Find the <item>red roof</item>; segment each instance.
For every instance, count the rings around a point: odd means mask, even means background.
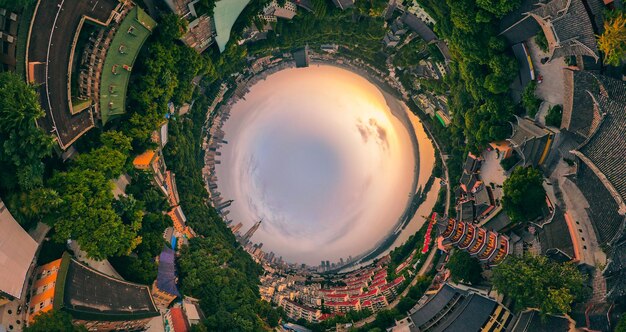
[[[371,300],[367,300],[363,302],[362,305],[363,306],[371,306],[372,304]]]
[[[176,332],[186,332],[190,329],[189,328],[187,324],[187,321],[181,308],[179,307],[175,307],[171,309],[170,308],[170,313],[172,321],[173,327],[173,331]]]
[[[322,321],[326,320],[335,316],[335,314],[322,314],[319,318],[319,319],[317,320]]]
[[[348,294],[327,294],[326,296],[329,298],[344,298],[348,296]]]

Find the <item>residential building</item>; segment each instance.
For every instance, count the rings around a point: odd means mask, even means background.
[[[0,72],[7,71],[15,71],[17,63],[16,58],[17,43],[26,41],[18,41],[17,38],[19,22],[19,14],[21,13],[11,11],[0,7],[0,40],[2,43],[2,50],[0,53]]]
[[[321,310],[317,309],[310,308],[299,304],[289,299],[285,298],[280,301],[280,305],[284,308],[287,315],[291,318],[295,320],[304,319],[310,322],[318,322],[321,315],[322,315]]]
[[[67,312],[71,315],[74,323],[83,325],[91,331],[132,330],[143,330],[152,318],[160,315],[150,292],[149,286],[137,284],[114,278],[86,266],[70,257],[69,253],[64,253],[62,258],[38,268],[33,286],[29,308],[29,321],[32,322],[36,315],[53,309]]]
[[[348,300],[350,301],[332,302],[325,302],[324,304],[331,312],[332,313],[346,313],[350,311],[357,311],[361,310],[361,305],[359,300]]]
[[[214,43],[216,35],[215,21],[212,18],[205,14],[198,14],[195,5],[198,1],[196,0],[165,0],[165,2],[172,12],[173,12],[187,22],[188,26],[187,30],[181,39],[186,45],[201,53]]]
[[[184,313],[183,309],[179,306],[174,306],[165,313],[163,317],[166,331],[177,332],[189,332],[190,327]]]
[[[297,14],[297,6],[294,2],[290,1],[286,1],[284,5],[280,6],[276,0],[274,0],[266,5],[261,16],[266,22],[276,22],[278,18],[290,20]]]

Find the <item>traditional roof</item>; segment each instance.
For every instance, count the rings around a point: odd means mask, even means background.
[[[555,260],[564,262],[575,258],[575,252],[573,243],[565,217],[562,210],[557,206],[555,209],[555,214],[551,221],[543,226],[541,231],[539,234],[539,238],[541,245],[541,253]]]
[[[593,171],[611,194],[614,200],[618,203],[620,212],[626,214],[626,164],[623,158],[626,154],[626,103],[624,103],[600,94],[593,97],[602,115],[602,118],[595,131],[583,145],[573,152],[576,155]],[[626,93],[626,85],[622,85],[624,93]]]
[[[464,171],[468,173],[472,173],[477,172],[480,168],[481,164],[481,160],[477,157],[472,154],[473,153],[468,153],[463,169]]]
[[[599,58],[595,34],[592,22],[585,6],[581,0],[553,0],[545,4],[541,4],[536,8],[529,12],[528,15],[535,19],[543,29],[549,44],[549,54],[550,59],[561,57],[576,55],[583,55],[592,57],[597,61]]]
[[[585,197],[589,205],[587,210],[591,220],[600,245],[604,245],[609,244],[619,237],[624,227],[625,217],[618,213],[619,206],[605,186],[595,173],[584,163],[579,163],[577,173],[574,180],[577,186],[581,191]]]
[[[157,286],[159,290],[163,291],[176,296],[180,296],[176,283],[177,279],[176,275],[175,256],[175,252],[171,247],[165,246],[159,256],[158,272],[157,277]]]
[[[29,268],[34,258],[38,245],[24,230],[13,217],[1,199],[0,200],[0,272],[0,293],[4,293],[17,298],[21,298],[22,291],[25,284],[25,279]]]
[[[539,126],[531,120],[526,118],[521,118],[516,116],[516,122],[512,123],[513,133],[512,137],[508,139],[512,146],[520,155],[523,159],[524,165],[534,165],[540,164],[542,163],[545,151],[548,146],[548,140],[551,134],[549,130]]]
[[[600,119],[599,110],[596,108],[590,93],[595,93],[600,91],[602,85],[597,74],[586,71],[581,71],[564,68],[564,92],[563,115],[561,124],[561,128],[577,134],[586,138],[594,131],[598,124]]]
[[[424,331],[428,330],[437,331],[480,331],[483,326],[490,318],[492,314],[498,305],[496,301],[470,291],[461,290],[446,283],[441,289],[422,306],[410,314],[411,319],[415,325],[416,331]]]
[[[474,219],[474,206],[473,202],[474,201],[468,200],[458,204],[458,216],[461,221],[468,222],[472,222]]]
[[[146,150],[145,152],[137,156],[133,161],[133,163],[134,167],[139,168],[144,168],[151,163],[157,153],[153,150]]]
[[[567,331],[571,331],[574,327],[570,319],[563,316],[547,315],[543,317],[535,310],[529,310],[520,313],[517,320],[510,331],[511,332],[544,332]]]
[[[54,303],[55,309],[62,309],[69,312],[74,319],[109,321],[132,320],[159,316],[160,314],[153,300],[148,286],[133,283],[114,278],[88,267],[69,257],[65,252],[57,280]]]

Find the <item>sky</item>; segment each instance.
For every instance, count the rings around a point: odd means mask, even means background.
[[[226,144],[221,149],[221,163],[216,166],[218,188],[224,199],[233,199],[229,216],[235,223],[243,222],[243,233],[256,221],[262,219],[262,225],[252,238],[253,242],[262,242],[264,251],[273,251],[287,261],[317,265],[322,260],[336,261],[341,257],[356,256],[371,249],[391,232],[404,210],[415,174],[415,158],[408,132],[399,120],[392,115],[381,91],[363,77],[346,70],[330,66],[313,66],[308,68],[289,69],[278,72],[251,87],[249,93],[232,107],[231,117],[224,126]]]

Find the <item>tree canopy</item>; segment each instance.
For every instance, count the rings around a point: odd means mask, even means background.
[[[479,283],[482,279],[481,272],[482,274],[482,269],[478,260],[465,251],[457,250],[451,255],[446,267],[451,271],[451,277],[454,282],[463,282],[473,284]]]
[[[35,316],[34,322],[27,327],[24,327],[24,332],[85,332],[88,330],[82,325],[72,325],[72,317],[66,312],[55,310],[46,312],[42,312]]]
[[[0,120],[0,161],[4,165],[0,170],[0,185],[6,189],[14,189],[16,184],[26,191],[42,185],[44,169],[41,159],[52,154],[53,138],[38,127],[35,121],[46,115],[38,103],[38,97],[33,88],[29,86],[17,74],[3,71],[0,75]]]
[[[585,295],[583,284],[583,276],[578,270],[575,264],[571,263],[561,264],[550,260],[544,256],[527,255],[522,257],[509,256],[505,261],[493,270],[493,284],[498,291],[510,297],[514,301],[517,311],[529,307],[537,308],[544,314],[556,314],[569,312],[574,301],[583,299]]]
[[[626,57],[626,14],[623,12],[617,12],[606,17],[604,24],[604,31],[601,35],[597,37],[598,47],[604,54],[604,62],[609,65],[619,66]]]
[[[517,167],[508,178],[504,181],[502,202],[504,210],[513,222],[523,222],[533,220],[541,215],[547,206],[545,198],[546,192],[542,185],[543,181],[543,177],[537,168],[531,167]]]

